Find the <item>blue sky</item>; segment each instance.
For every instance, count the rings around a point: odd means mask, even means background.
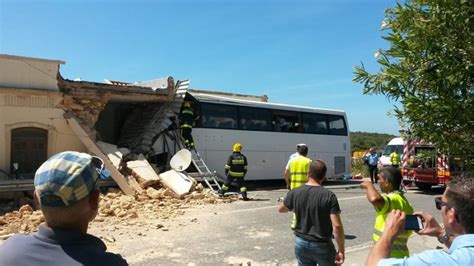
[[[381,37],[380,26],[384,16],[384,9],[394,6],[395,1],[379,0],[353,1],[349,0],[301,1],[220,0],[92,1],[44,1],[0,0],[0,53],[64,60],[66,64],[61,67],[61,74],[68,79],[81,78],[88,81],[119,80],[130,82],[149,80],[171,75],[176,79],[191,79],[191,88],[257,95],[268,95],[271,102],[346,110],[351,131],[362,131],[398,134],[398,123],[395,117],[386,115],[395,103],[389,101],[383,96],[372,96],[362,95],[362,86],[352,82],[354,66],[362,62],[372,71],[378,70],[373,53],[379,48],[386,48],[387,44]]]

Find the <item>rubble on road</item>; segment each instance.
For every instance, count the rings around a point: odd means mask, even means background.
[[[222,198],[219,197],[208,189],[204,189],[202,184],[198,184],[194,187],[194,191],[180,198],[173,192],[166,188],[162,188],[156,189],[152,187],[148,187],[143,193],[132,196],[126,195],[118,189],[110,189],[107,194],[101,195],[101,199],[99,203],[99,212],[94,222],[107,226],[117,224],[133,224],[137,219],[149,221],[153,223],[154,228],[160,228],[164,226],[158,222],[171,219],[179,215],[184,214],[184,210],[190,206],[210,204],[228,203],[238,200],[238,196],[234,195]],[[40,223],[44,222],[44,218],[40,210],[34,210],[28,205],[23,205],[19,210],[8,212],[0,217],[0,239],[3,240],[16,233],[29,233],[37,231],[37,228]],[[13,207],[10,202],[3,210],[10,211]]]
[[[115,192],[109,193],[101,197],[98,219],[97,221],[101,221],[101,218],[114,218],[115,222],[119,223],[123,221],[129,221],[137,217],[156,220],[158,219],[165,220],[172,218],[184,213],[183,209],[188,206],[208,204],[227,203],[237,200],[238,196],[232,197],[220,198],[207,189],[199,191],[198,189],[186,195],[182,198],[179,197],[170,190],[166,188],[155,189],[149,186],[145,192],[134,197],[125,195],[119,191]],[[197,187],[203,187],[199,183]]]
[[[3,238],[8,235],[15,233],[27,233],[32,232],[37,230],[37,226],[41,223],[44,222],[44,218],[42,214],[39,210],[34,211],[32,207],[28,205],[23,205],[19,210],[10,212],[0,217],[0,238]]]

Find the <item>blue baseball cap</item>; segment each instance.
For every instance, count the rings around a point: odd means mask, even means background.
[[[72,205],[88,196],[94,190],[98,189],[97,180],[110,176],[104,166],[104,162],[98,157],[83,153],[72,151],[67,151],[56,154],[51,157],[39,167],[35,174],[34,181],[35,190],[41,205],[45,207],[66,207]]]

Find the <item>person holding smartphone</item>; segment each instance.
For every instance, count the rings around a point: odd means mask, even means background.
[[[385,226],[385,221],[389,213],[393,210],[401,210],[408,214],[413,214],[413,209],[401,190],[400,188],[402,177],[400,169],[392,167],[383,167],[380,173],[379,180],[379,184],[381,191],[386,193],[382,195],[377,191],[372,182],[366,181],[361,183],[361,188],[366,190],[366,195],[368,200],[374,207],[376,214],[373,233],[372,235],[375,242],[379,241]],[[412,233],[411,229],[397,236],[390,251],[390,257],[397,258],[402,258],[409,255],[409,251],[407,245],[408,238]]]
[[[366,264],[367,266],[380,265],[378,266],[391,265],[474,265],[474,190],[473,185],[474,177],[473,173],[452,177],[447,184],[447,188],[441,197],[435,198],[436,209],[440,210],[443,221],[444,227],[440,226],[433,216],[424,212],[415,212],[414,214],[420,216],[423,221],[423,228],[416,234],[437,237],[438,241],[446,245],[449,249],[446,251],[439,249],[427,250],[421,253],[399,259],[387,259],[392,246],[396,237],[403,233],[406,221],[406,214],[399,210],[394,210],[388,218],[381,238],[374,246],[369,254]]]

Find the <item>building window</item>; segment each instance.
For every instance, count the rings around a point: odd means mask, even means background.
[[[47,158],[47,151],[48,131],[44,129],[31,127],[15,128],[11,132],[11,157],[10,166],[13,171],[15,163],[18,167],[17,175],[26,178],[32,178],[37,169]]]

